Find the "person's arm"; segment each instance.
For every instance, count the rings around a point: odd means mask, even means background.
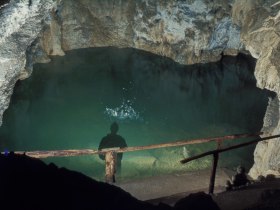
[[[120,147],[123,148],[127,147],[127,144],[124,138],[122,138],[122,145],[121,143]]]

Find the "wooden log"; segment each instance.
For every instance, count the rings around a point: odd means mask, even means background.
[[[100,150],[86,149],[59,150],[43,151],[34,151],[28,152],[20,151],[16,151],[15,154],[25,154],[28,156],[36,158],[60,157],[79,156],[84,155],[103,154],[107,152],[105,151],[114,151],[118,153],[137,151],[143,150],[156,149],[161,148],[172,147],[188,145],[197,144],[215,141],[233,140],[234,139],[240,138],[255,137],[260,135],[264,133],[260,132],[259,133],[249,134],[237,134],[218,137],[189,140],[183,140],[172,142],[142,146],[129,147],[117,149],[118,148],[112,148]]]
[[[186,158],[180,161],[183,164],[191,161],[197,159],[210,155],[214,154],[215,153],[219,153],[235,149],[243,147],[249,145],[254,144],[258,142],[280,137],[280,135],[272,135],[274,136],[270,136],[253,140],[245,143],[239,144],[229,147],[221,149],[218,149],[206,152],[189,158]]]
[[[43,151],[29,151],[31,152],[16,151],[15,154],[24,154],[31,157],[38,158],[58,157],[66,157],[75,156],[90,155],[97,154],[101,153],[97,150],[89,149],[81,149],[76,150],[72,149],[73,150],[61,150]]]
[[[219,153],[224,152],[235,149],[254,144],[258,142],[276,138],[279,138],[280,136],[280,135],[272,135],[274,136],[270,136],[253,140],[245,143],[235,145],[230,147],[224,148],[222,150],[220,141],[219,143],[218,141],[217,148],[216,150],[206,152],[192,157],[181,160],[180,162],[184,164],[193,160],[201,158],[209,155],[213,155],[212,169],[209,186],[209,194],[213,194],[214,190],[215,183],[216,169],[218,164],[219,154]]]
[[[106,164],[105,173],[105,181],[108,183],[114,183],[116,181],[115,178],[116,169],[117,157],[117,153],[113,151],[108,151],[110,152],[106,152],[105,157],[105,166]]]
[[[159,144],[150,145],[146,146],[142,146],[130,147],[122,148],[116,151],[116,152],[120,153],[121,152],[129,152],[141,150],[145,150],[162,148],[171,147],[188,145],[205,143],[214,141],[218,141],[220,140],[222,141],[227,140],[231,140],[239,138],[255,137],[263,134],[263,132],[257,132],[259,133],[249,134],[237,134],[224,136],[218,137],[206,138],[190,140],[183,140],[172,142],[165,143]]]

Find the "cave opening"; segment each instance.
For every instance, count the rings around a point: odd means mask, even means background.
[[[236,57],[224,56],[221,61],[213,63],[190,65],[181,65],[168,58],[156,55],[143,51],[129,48],[123,49],[111,47],[91,48],[68,51],[64,57],[53,56],[51,62],[46,64],[35,64],[31,77],[23,81],[18,81],[14,90],[10,105],[4,115],[3,124],[0,129],[1,147],[10,150],[22,151],[97,148],[102,137],[109,133],[110,124],[115,121],[119,124],[119,134],[125,138],[128,146],[137,146],[168,142],[177,140],[210,137],[241,133],[250,133],[260,131],[268,102],[269,92],[256,87],[256,81],[254,76],[255,60],[249,56],[240,54]],[[127,179],[166,173],[183,172],[208,168],[211,164],[211,158],[206,158],[184,165],[178,163],[182,158],[193,155],[215,148],[215,144],[207,144],[129,153],[124,154],[122,169],[119,179]],[[45,162],[53,162],[58,165],[73,169],[100,180],[104,180],[104,162],[96,155],[91,156],[59,158],[47,158]],[[253,163],[253,146],[222,154],[220,165],[224,167],[234,167],[240,164],[245,165],[248,169]],[[225,145],[230,145],[235,142],[229,141]]]

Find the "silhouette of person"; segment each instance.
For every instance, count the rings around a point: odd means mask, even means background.
[[[109,148],[118,147],[122,148],[127,147],[127,145],[125,139],[121,136],[117,134],[119,127],[117,123],[115,122],[113,123],[112,123],[110,128],[111,132],[112,133],[107,134],[107,136],[103,137],[99,145],[98,151],[99,150],[101,150],[105,148]],[[117,156],[117,172],[120,172],[121,170],[121,162],[123,155],[122,153],[118,153]],[[101,154],[99,154],[99,158],[103,160],[105,160],[105,155]]]
[[[242,166],[238,166],[236,170],[236,174],[233,176],[231,181],[228,180],[226,183],[226,190],[238,189],[239,188],[247,185],[250,184],[250,180],[248,179],[246,174],[245,172],[245,168]]]

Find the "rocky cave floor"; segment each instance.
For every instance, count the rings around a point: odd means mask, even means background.
[[[280,210],[280,178],[275,178],[273,179],[268,179],[262,182],[257,182],[245,187],[238,190],[229,191],[225,191],[225,187],[221,187],[217,189],[218,193],[212,195],[213,200],[217,203],[221,210]],[[154,204],[164,203],[173,206],[181,199],[188,196],[192,192],[184,192],[186,193],[181,193],[156,199],[148,200],[147,202]],[[207,192],[207,189],[202,190]]]
[[[196,210],[204,209],[219,210],[237,210],[241,209],[254,210],[273,210],[280,209],[280,180],[275,178],[253,184],[240,190],[227,192],[221,192],[212,196],[208,195],[205,192],[193,193],[188,192],[166,197],[145,201],[139,200],[119,187],[101,182],[96,181],[80,173],[63,168],[59,168],[52,163],[48,165],[40,160],[23,155],[16,155],[12,153],[6,155],[0,154],[0,183],[1,189],[0,191],[1,209],[18,209],[22,210],[26,209],[30,210],[35,209],[88,209],[109,210],[113,209],[122,210],[154,209],[163,210],[185,210],[189,209]]]

